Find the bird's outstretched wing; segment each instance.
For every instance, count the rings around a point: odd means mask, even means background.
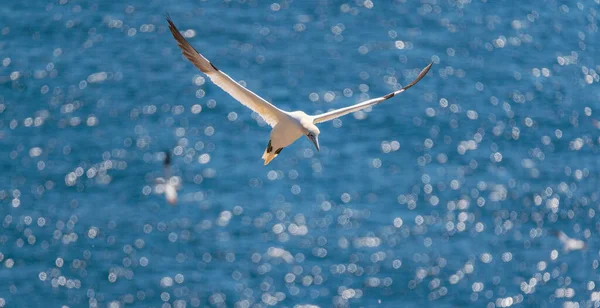
[[[221,88],[242,104],[256,112],[273,128],[279,120],[285,113],[256,94],[242,86],[226,74],[218,69],[202,55],[194,49],[179,31],[167,14],[167,20],[169,24],[169,28],[178,45],[182,50],[182,54],[201,71],[210,77],[211,81]]]
[[[390,93],[384,96],[372,99],[350,106],[331,111],[321,114],[313,116],[313,121],[315,124],[331,120],[353,112],[358,111],[367,107],[378,104],[390,98],[403,92],[417,83],[426,75],[434,63],[432,62],[420,72],[416,79],[406,86],[396,91]]]

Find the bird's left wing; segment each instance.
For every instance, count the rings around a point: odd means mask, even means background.
[[[183,55],[201,71],[210,77],[211,81],[221,88],[242,104],[259,114],[271,127],[274,127],[284,115],[284,112],[268,102],[256,94],[242,86],[226,74],[218,69],[202,55],[193,48],[179,31],[168,15],[167,17],[170,31],[181,49]]]
[[[390,93],[384,96],[376,98],[359,103],[352,106],[346,107],[331,111],[321,114],[313,116],[313,121],[315,124],[331,120],[353,112],[358,111],[367,107],[378,104],[390,98],[403,92],[417,83],[426,75],[434,63],[432,62],[420,72],[416,79],[406,86],[396,91]]]

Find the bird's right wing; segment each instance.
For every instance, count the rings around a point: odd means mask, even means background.
[[[384,96],[365,101],[354,105],[334,110],[321,114],[313,116],[313,120],[314,124],[315,124],[331,120],[353,112],[358,111],[365,108],[373,105],[378,104],[390,98],[403,92],[417,83],[427,74],[434,62],[432,62],[420,72],[416,79],[406,86],[394,92],[392,92]]]
[[[183,55],[201,71],[210,77],[211,81],[221,88],[242,104],[259,114],[271,127],[274,127],[284,115],[284,112],[268,102],[256,94],[242,86],[226,74],[218,69],[202,55],[194,49],[179,31],[168,15],[167,17],[170,31],[181,49]]]

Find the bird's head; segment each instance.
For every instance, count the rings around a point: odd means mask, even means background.
[[[318,140],[318,135],[320,134],[320,130],[317,127],[317,126],[312,123],[305,123],[304,125],[303,123],[304,132],[307,137],[314,145],[318,152],[319,151],[320,151],[319,141]]]

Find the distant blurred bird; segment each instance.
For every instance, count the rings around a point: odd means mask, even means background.
[[[163,165],[164,170],[164,174],[162,178],[158,178],[157,181],[158,184],[161,185],[161,189],[156,189],[159,191],[163,190],[165,197],[169,204],[176,205],[178,196],[177,194],[177,190],[180,186],[180,181],[178,177],[172,176],[171,165],[171,157],[169,151],[165,151],[165,157]]]
[[[563,248],[565,252],[567,252],[575,250],[581,250],[585,248],[586,246],[585,242],[581,240],[574,239],[567,236],[564,232],[560,231],[556,231],[555,234],[561,242],[563,244]]]
[[[289,112],[281,110],[254,93],[242,86],[223,72],[218,69],[202,55],[193,48],[175,26],[171,19],[167,16],[170,31],[182,50],[183,55],[201,71],[210,77],[213,83],[220,87],[238,101],[258,114],[273,128],[270,135],[270,140],[262,156],[265,166],[280,153],[284,147],[288,146],[304,134],[314,145],[317,151],[321,150],[317,139],[320,132],[315,124],[331,120],[367,107],[378,104],[403,92],[417,83],[427,74],[433,63],[431,63],[420,72],[416,79],[406,86],[389,94],[347,107],[312,116],[300,111]]]

